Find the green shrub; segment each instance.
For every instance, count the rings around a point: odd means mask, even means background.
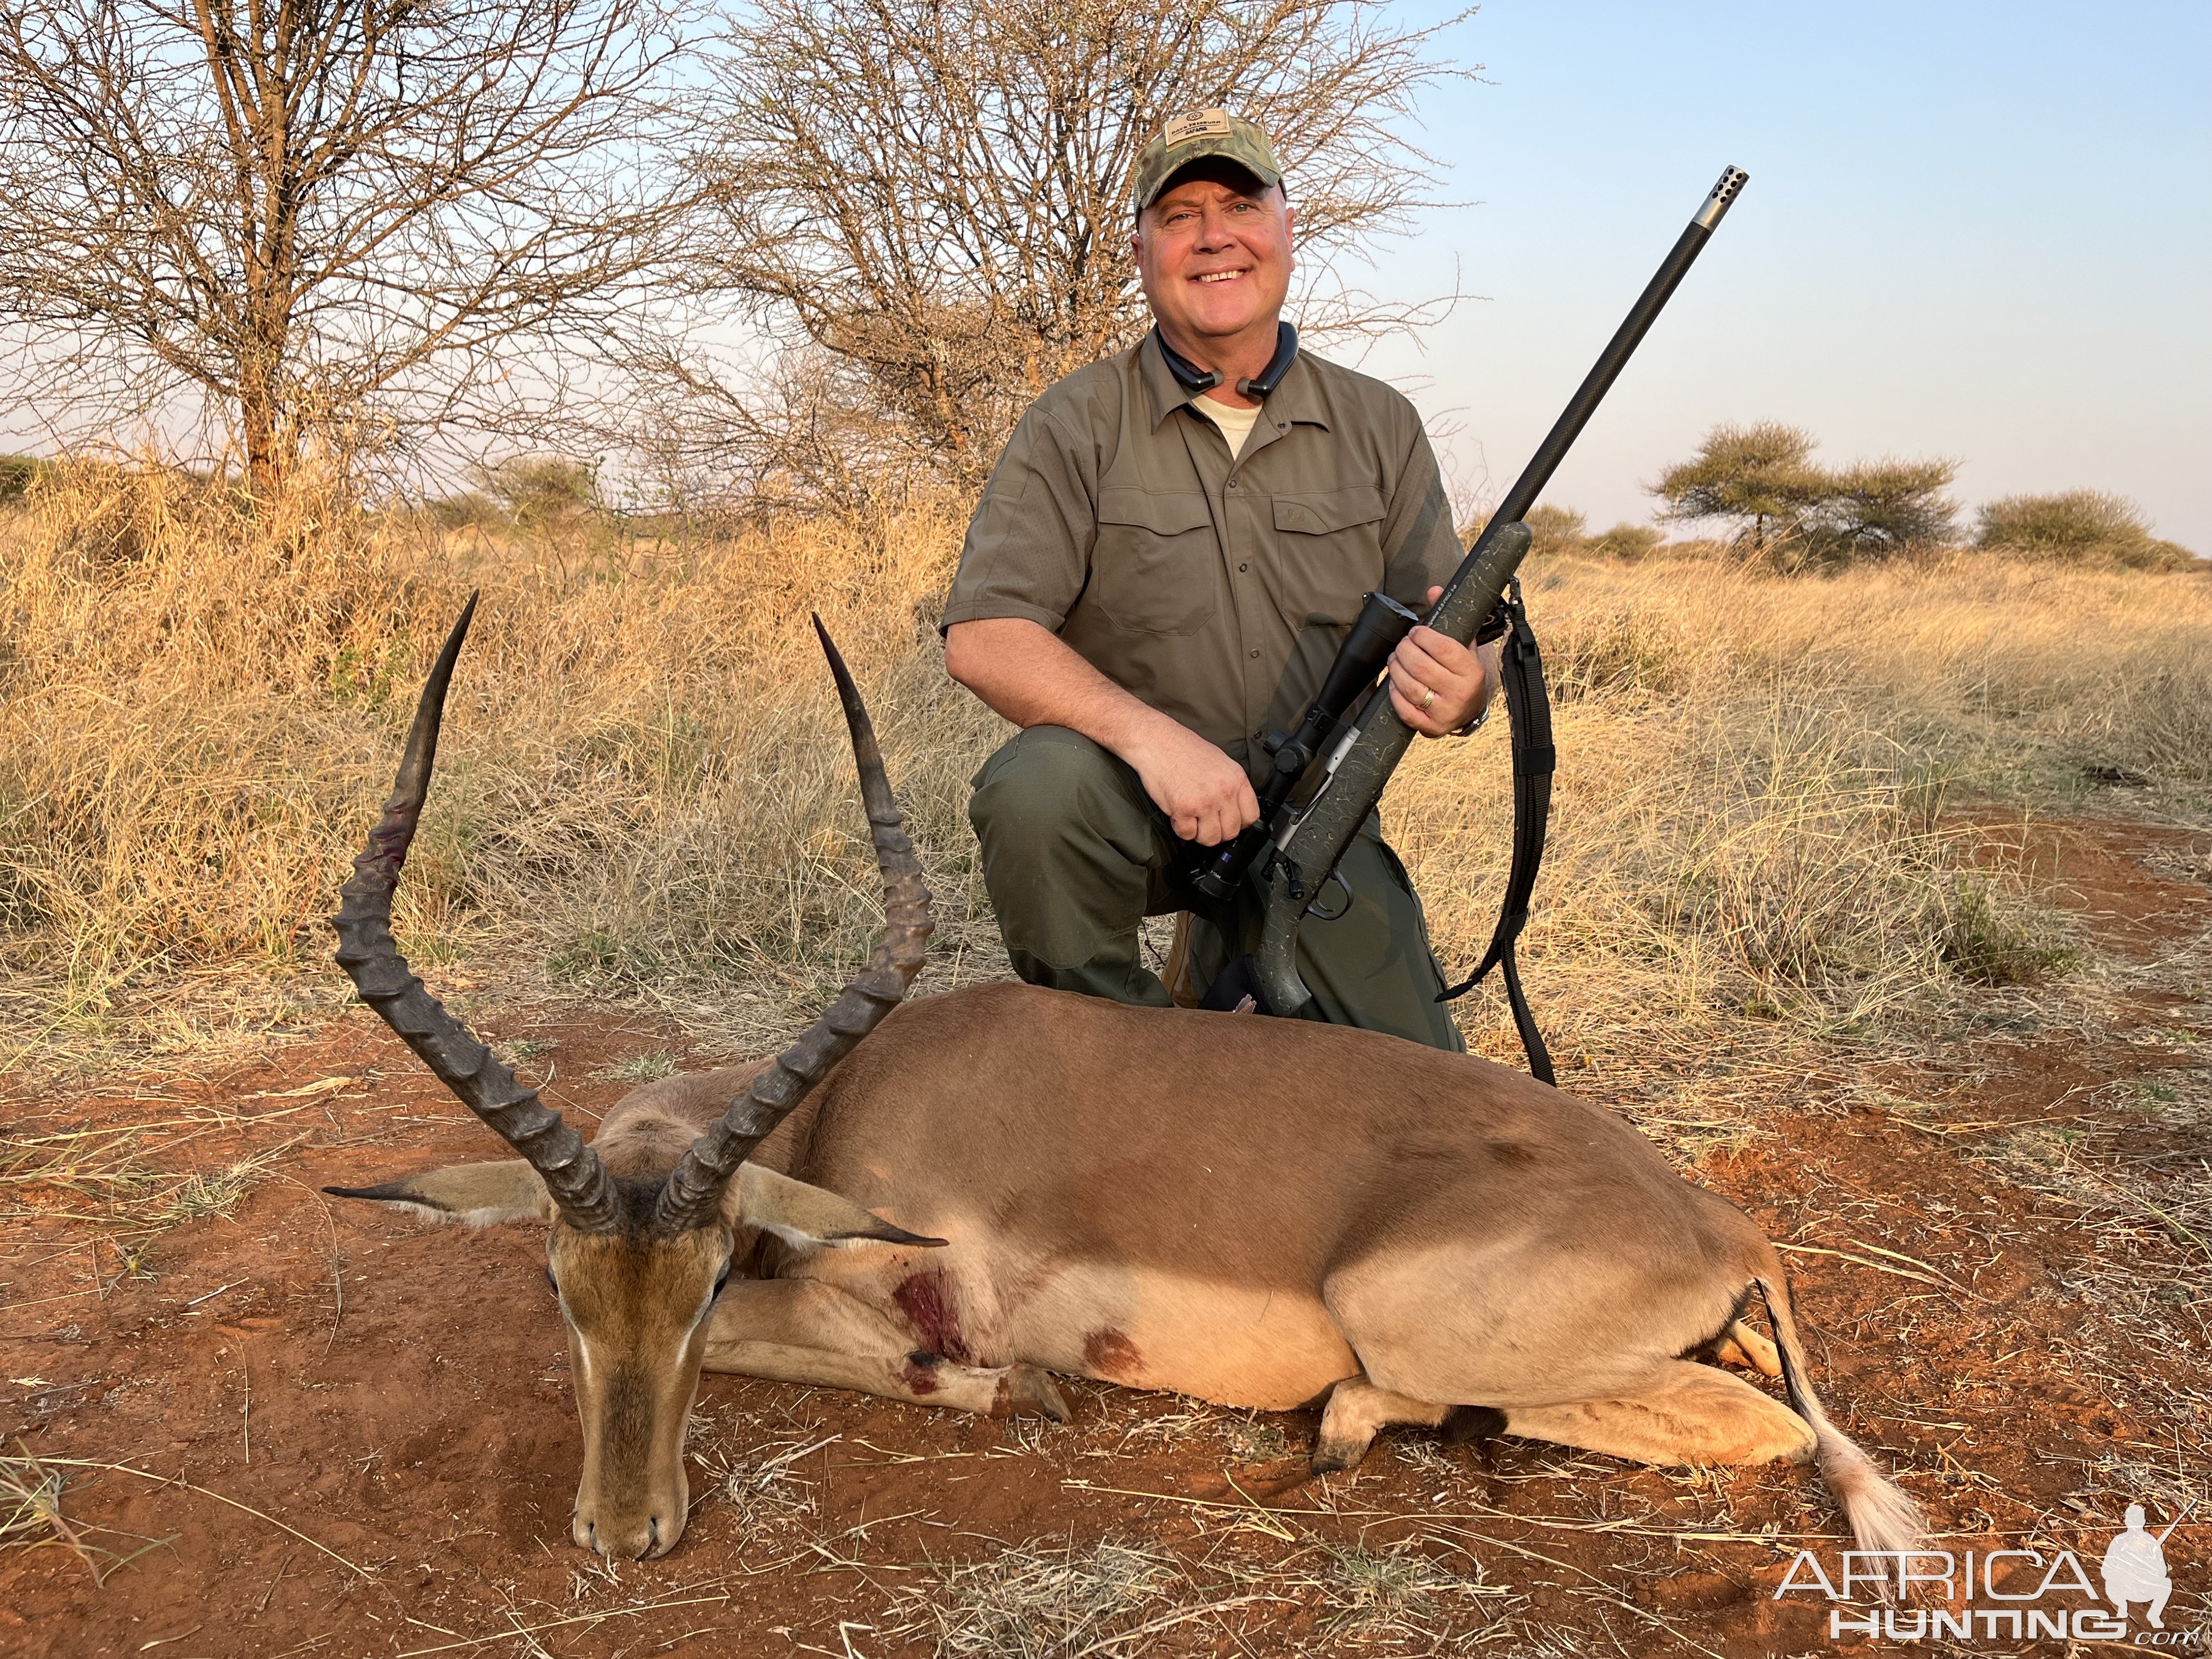
[[[506,527],[509,520],[499,505],[480,491],[468,490],[431,501],[427,507],[431,517],[440,528],[448,530],[472,528],[488,532]]]
[[[1522,520],[1532,533],[1531,555],[1580,552],[1585,548],[1586,516],[1580,512],[1541,502],[1531,509]],[[1491,520],[1486,514],[1462,531],[1462,544],[1470,549],[1487,528]]]
[[[1653,526],[1622,521],[1598,534],[1587,538],[1585,545],[1589,552],[1626,562],[1635,562],[1649,556],[1663,542],[1663,532]]]
[[[1624,521],[1595,536],[1587,532],[1587,515],[1577,510],[1541,502],[1525,515],[1524,520],[1532,533],[1531,555],[1592,554],[1632,562],[1646,556],[1662,542],[1664,534],[1657,529]],[[1488,525],[1486,518],[1465,533],[1465,544],[1470,547]]]
[[[2051,554],[2079,554],[2115,543],[2148,539],[2150,528],[2136,504],[2118,495],[2085,489],[2045,495],[2011,495],[1987,503],[1979,509],[1979,545]]]
[[[40,471],[42,464],[36,457],[15,454],[0,454],[0,504],[21,500]]]
[[[2078,953],[2068,945],[2044,939],[2001,908],[1986,884],[1969,878],[1959,886],[1950,907],[1939,947],[1943,959],[1955,974],[1969,981],[1996,988],[2031,987],[2069,972],[2077,964]]]
[[[483,471],[485,488],[517,524],[529,529],[544,528],[578,520],[603,509],[596,465],[562,457],[540,455],[510,458]]]
[[[2015,495],[1989,502],[1979,509],[1977,544],[1984,548],[2079,563],[2112,563],[2146,569],[2188,569],[2203,565],[2189,550],[2154,536],[2145,515],[2135,502],[2117,495],[2085,489],[2044,495]]]
[[[1585,545],[1586,516],[1580,512],[1542,502],[1532,509],[1523,519],[1532,533],[1531,555],[1579,552]]]

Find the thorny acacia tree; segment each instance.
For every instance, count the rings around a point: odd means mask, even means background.
[[[1719,519],[1732,521],[1756,553],[1763,552],[1771,533],[1786,538],[1825,489],[1825,475],[1809,459],[1818,442],[1809,433],[1777,422],[1759,422],[1746,427],[1721,424],[1707,433],[1695,458],[1668,467],[1651,490],[1667,502],[1662,517],[1680,521]]]
[[[877,444],[919,451],[940,471],[970,483],[988,469],[1019,408],[1055,378],[1130,343],[1146,324],[1130,252],[1130,179],[1138,152],[1171,112],[1224,105],[1255,119],[1272,134],[1297,210],[1306,325],[1378,328],[1407,319],[1343,289],[1315,291],[1328,258],[1402,226],[1431,181],[1429,160],[1400,134],[1418,89],[1455,71],[1430,55],[1444,23],[1410,29],[1389,21],[1381,0],[757,0],[729,29],[718,64],[719,252],[697,274],[702,295],[732,295],[775,336],[843,369],[844,385],[889,419],[872,427]],[[823,405],[838,377],[810,372],[811,395],[794,406],[787,390],[769,416],[694,359],[671,356],[661,367],[743,448],[780,433],[799,439],[794,470],[810,471],[825,429],[858,443],[855,421]]]
[[[551,355],[529,349],[557,337],[569,362],[638,303],[684,204],[666,159],[678,134],[678,84],[687,47],[680,0],[0,0],[0,313],[14,338],[0,382],[56,430],[192,423],[227,438],[257,491],[275,488],[310,449],[421,438],[443,419],[559,392]]]
[[[1696,457],[1668,468],[1651,491],[1667,502],[1662,516],[1674,520],[1724,520],[1735,524],[1735,538],[1753,556],[1787,565],[1834,562],[1942,543],[1953,535],[1957,507],[1944,494],[1956,476],[1957,463],[1940,459],[1859,462],[1841,469],[1826,469],[1810,459],[1818,441],[1803,430],[1773,422],[1745,426],[1721,425],[1708,432]]]

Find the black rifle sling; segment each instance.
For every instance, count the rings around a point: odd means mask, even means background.
[[[1556,757],[1549,702],[1537,642],[1527,620],[1516,576],[1499,604],[1505,620],[1502,679],[1510,726],[1514,820],[1512,854],[1506,892],[1492,941],[1481,962],[1465,981],[1442,992],[1437,1000],[1448,1002],[1468,993],[1495,967],[1501,967],[1511,1012],[1534,1077],[1549,1085],[1556,1081],[1551,1059],[1522,989],[1515,954],[1516,940],[1525,924],[1544,849]]]

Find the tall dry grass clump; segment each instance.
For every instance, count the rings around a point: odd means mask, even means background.
[[[833,696],[805,617],[817,608],[862,678],[925,845],[951,854],[942,879],[955,921],[963,913],[964,755],[987,742],[994,720],[944,681],[925,643],[957,543],[957,526],[922,511],[865,537],[804,525],[684,544],[609,534],[587,556],[399,514],[371,517],[307,489],[253,511],[222,490],[151,468],[55,467],[4,529],[6,586],[0,633],[0,930],[9,1058],[153,1029],[190,1040],[227,995],[260,988],[330,990],[323,918],[385,791],[422,668],[470,590],[486,593],[450,714],[437,787],[400,895],[402,939],[434,961],[480,943],[526,946],[577,983],[673,987],[742,980],[775,1001],[811,995],[864,947],[873,902],[864,833]],[[240,1012],[266,1018],[268,1000],[248,996]]]
[[[945,677],[933,625],[958,545],[959,515],[926,507],[866,528],[815,520],[689,539],[641,534],[601,517],[525,531],[508,515],[368,514],[311,489],[264,504],[155,468],[47,467],[0,530],[0,1065],[54,1064],[120,1042],[191,1041],[341,994],[322,918],[386,790],[422,669],[471,587],[486,596],[453,700],[436,790],[400,896],[402,939],[451,988],[519,976],[707,1011],[732,1039],[762,1046],[863,955],[879,914],[842,726],[805,617],[818,608],[861,677],[941,902],[938,985],[1004,969],[973,866],[966,781],[1006,728]],[[1691,1052],[1895,1029],[1900,1014],[1944,1007],[1963,975],[2000,981],[2063,963],[2062,943],[2002,872],[1967,872],[1941,810],[1948,792],[2052,799],[2094,765],[2141,774],[2198,799],[2212,784],[2212,587],[2187,576],[2088,573],[1977,555],[1795,580],[1662,553],[1635,564],[1565,551],[1531,564],[1529,593],[1559,698],[1558,818],[1525,956],[1533,989],[1565,1053],[1632,1054],[1646,1067]],[[1384,805],[1449,966],[1476,956],[1493,920],[1508,852],[1505,744],[1496,735],[1419,746]],[[1465,1016],[1482,1047],[1510,1054],[1510,1030],[1482,997]]]
[[[1822,580],[1779,578],[1709,560],[1662,557],[1638,565],[1569,556],[1529,571],[1530,612],[1546,647],[1560,760],[1550,855],[1523,951],[1533,994],[1563,1054],[1608,1051],[1615,1066],[1661,1073],[1727,1052],[1769,1054],[1796,1041],[1897,1034],[1902,1022],[1948,1012],[1967,981],[2014,985],[2064,968],[2066,940],[2015,875],[1971,861],[1972,828],[1943,807],[1982,797],[2050,807],[2078,799],[2092,770],[2154,780],[2177,804],[2212,794],[2212,592],[2192,575],[2094,574],[1967,554],[1936,562],[1862,566]],[[1486,942],[1510,854],[1510,783],[1504,743],[1417,744],[1386,805],[1387,827],[1408,857],[1447,964],[1473,961]],[[1495,997],[1463,1005],[1462,1022],[1486,1051],[1512,1056],[1518,1048]]]

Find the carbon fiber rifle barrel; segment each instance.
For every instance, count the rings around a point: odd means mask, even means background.
[[[1749,175],[1730,166],[1685,229],[1520,476],[1504,495],[1426,620],[1428,626],[1465,644],[1497,605],[1530,544],[1523,519],[1717,228]],[[1295,964],[1297,926],[1381,795],[1413,735],[1385,695],[1373,698],[1360,732],[1325,787],[1297,821],[1277,858],[1256,865],[1267,894],[1263,934],[1254,960],[1261,1000],[1269,1014],[1315,1018],[1319,1014]]]

